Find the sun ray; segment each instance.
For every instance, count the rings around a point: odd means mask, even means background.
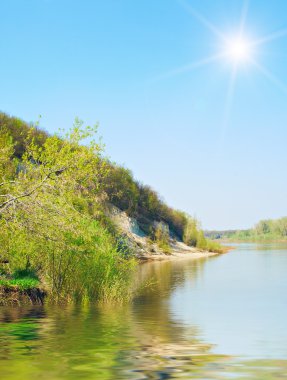
[[[223,120],[220,137],[220,145],[219,143],[220,149],[221,149],[224,144],[225,137],[228,126],[230,119],[232,108],[234,96],[235,88],[237,73],[237,65],[236,62],[233,66],[231,74],[229,81],[226,99],[224,110]]]
[[[220,138],[221,146],[224,142],[226,131],[229,123],[235,90],[237,71],[240,65],[248,63],[253,64],[259,72],[265,76],[269,80],[287,94],[287,85],[266,68],[255,60],[253,55],[257,46],[262,45],[267,43],[287,36],[287,29],[283,29],[252,41],[245,36],[246,24],[250,4],[250,0],[242,0],[242,7],[237,36],[225,34],[199,12],[193,8],[187,0],[177,0],[179,4],[212,33],[215,36],[219,37],[225,46],[225,51],[220,54],[211,56],[203,59],[175,69],[163,75],[161,78],[165,78],[187,72],[218,60],[222,58],[228,58],[233,65],[227,91],[223,121]]]
[[[225,56],[226,56],[226,53],[220,53],[222,54],[218,54],[204,58],[202,59],[183,66],[176,68],[173,70],[167,72],[155,78],[155,80],[159,80],[164,79],[185,73],[204,66],[221,59]]]
[[[287,85],[285,84],[272,73],[264,66],[259,63],[255,60],[250,58],[250,62],[267,78],[274,84],[284,92],[287,93]]]
[[[178,0],[178,3],[194,17],[199,21],[212,32],[222,39],[222,40],[226,41],[226,37],[222,31],[221,31],[213,24],[201,14],[197,11],[185,0]]]
[[[287,36],[287,29],[283,29],[265,36],[252,42],[251,45],[252,46],[258,46],[284,37]]]
[[[249,7],[249,0],[244,0],[243,3],[243,7],[242,7],[240,23],[239,30],[239,36],[242,37],[244,32],[246,21],[248,13]]]

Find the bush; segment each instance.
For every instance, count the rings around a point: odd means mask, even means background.
[[[198,228],[198,224],[197,220],[191,218],[187,218],[187,220],[185,224],[183,239],[184,243],[190,246],[197,246],[198,240],[199,231]]]
[[[153,231],[153,239],[156,243],[160,249],[162,249],[164,253],[170,254],[171,252],[171,250],[169,242],[169,230],[167,225],[161,222],[160,223],[156,223],[156,224]]]
[[[196,246],[197,247],[201,249],[206,250],[207,246],[207,241],[204,235],[203,231],[200,230],[198,233],[197,241]]]
[[[225,251],[225,249],[217,242],[207,239],[206,240],[206,250],[210,252],[220,253],[224,253]]]

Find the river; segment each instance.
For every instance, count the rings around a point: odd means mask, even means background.
[[[287,377],[287,245],[273,245],[239,244],[227,254],[198,260],[186,259],[142,264],[137,274],[137,281],[144,284],[140,294],[131,304],[122,306],[40,307],[0,307],[0,374],[2,380],[59,379],[136,379],[283,379]]]

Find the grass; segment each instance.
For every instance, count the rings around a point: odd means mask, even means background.
[[[12,278],[6,277],[0,277],[0,286],[8,288],[22,290],[20,291],[36,288],[39,286],[40,282],[35,272],[35,271],[27,269],[21,269],[23,270],[18,270],[14,271],[11,277]]]
[[[172,250],[171,252],[171,248],[168,242],[162,241],[158,241],[160,242],[157,242],[158,247],[166,254],[171,254]]]
[[[226,252],[227,250],[219,243],[209,239],[204,236],[203,231],[199,231],[197,238],[196,247],[198,248],[209,252],[222,253]]]
[[[210,252],[223,253],[227,251],[224,247],[217,242],[212,241],[208,239],[207,238],[206,250]]]
[[[0,279],[0,286],[8,288],[16,288],[23,291],[24,290],[32,289],[38,287],[40,283],[38,279],[26,277],[27,278],[9,279]]]

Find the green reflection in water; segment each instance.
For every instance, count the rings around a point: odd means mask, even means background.
[[[140,269],[136,279],[141,283],[150,282],[154,285],[145,288],[133,304],[124,306],[78,307],[53,308],[49,307],[7,308],[0,309],[0,358],[1,378],[9,380],[44,379],[103,379],[198,379],[275,379],[286,378],[287,362],[283,360],[245,360],[223,355],[214,355],[212,346],[201,339],[198,326],[183,324],[174,319],[168,300],[174,289],[179,289],[187,281],[195,283],[202,274],[207,260],[200,260],[188,265],[183,261],[144,264]]]

